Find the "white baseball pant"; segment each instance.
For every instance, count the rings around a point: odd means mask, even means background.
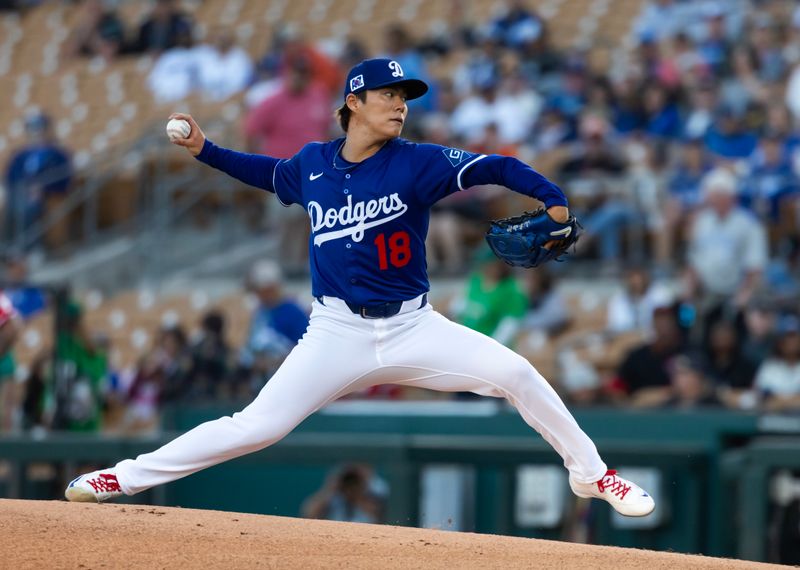
[[[116,464],[117,477],[123,491],[130,495],[186,476],[203,469],[267,447],[282,439],[308,416],[330,402],[349,393],[380,384],[392,383],[441,391],[468,391],[485,396],[506,398],[519,412],[528,425],[540,433],[560,455],[572,478],[578,482],[589,483],[599,480],[607,470],[592,441],[580,428],[555,391],[527,360],[490,338],[447,319],[427,305],[419,309],[421,297],[404,303],[400,314],[386,319],[365,319],[352,313],[343,301],[325,296],[322,303],[314,300],[308,331],[251,404],[238,413],[201,424],[155,451]]]

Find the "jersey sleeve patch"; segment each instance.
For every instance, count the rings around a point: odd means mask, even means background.
[[[446,148],[442,150],[442,151],[447,159],[453,167],[457,167],[462,163],[477,155],[460,149],[454,148]]]

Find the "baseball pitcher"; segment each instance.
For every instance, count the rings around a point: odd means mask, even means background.
[[[285,160],[227,150],[209,141],[189,114],[174,114],[171,119],[188,122],[188,136],[171,138],[200,161],[248,184],[274,193],[283,206],[298,204],[308,213],[311,232],[308,246],[314,300],[308,331],[252,403],[236,414],[202,424],[155,451],[76,478],[64,492],[70,501],[104,501],[124,494],[131,495],[268,446],[283,438],[308,416],[335,399],[377,384],[391,383],[442,391],[464,391],[507,399],[562,457],[572,490],[577,496],[604,499],[622,515],[643,516],[654,510],[654,501],[647,493],[606,466],[592,441],[580,428],[551,386],[527,360],[490,338],[446,319],[428,304],[425,242],[431,205],[446,196],[476,185],[498,184],[544,202],[546,211],[494,223],[487,238],[494,252],[511,264],[532,267],[562,254],[576,238],[580,227],[568,213],[566,197],[558,187],[515,158],[470,153],[460,149],[413,143],[400,138],[408,110],[405,102],[420,97],[429,89],[423,81],[406,77],[398,62],[388,59],[369,59],[355,66],[348,74],[338,118],[346,136],[326,143],[308,143],[297,155]]]

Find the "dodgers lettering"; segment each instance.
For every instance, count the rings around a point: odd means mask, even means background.
[[[311,229],[314,234],[314,245],[319,246],[328,241],[351,235],[353,242],[362,242],[365,230],[388,222],[407,212],[408,208],[396,192],[389,196],[385,196],[367,201],[360,201],[353,205],[351,196],[347,195],[347,204],[340,209],[330,208],[323,214],[323,208],[317,201],[309,201],[307,208],[310,219]],[[329,232],[319,232],[325,228],[333,229],[338,225],[351,227],[345,227]],[[386,217],[374,220],[382,212]]]
[[[376,154],[357,164],[346,163],[340,154],[344,138],[326,143],[310,143],[291,159],[280,162],[274,170],[274,190],[283,204],[300,203],[308,214],[310,222],[309,250],[313,295],[331,296],[362,304],[411,299],[429,290],[425,252],[425,239],[428,227],[430,206],[440,199],[459,190],[458,175],[477,157],[461,150],[394,139],[386,142]]]

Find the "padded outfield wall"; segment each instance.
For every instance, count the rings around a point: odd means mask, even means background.
[[[388,486],[387,523],[557,539],[587,538],[595,543],[761,560],[769,559],[774,548],[766,532],[777,506],[772,503],[775,475],[783,476],[786,493],[794,488],[785,480],[800,463],[800,418],[711,411],[703,412],[588,410],[576,413],[577,419],[595,441],[607,462],[642,483],[657,498],[657,512],[641,519],[622,519],[600,502],[577,506],[569,493],[559,456],[509,409],[495,401],[474,402],[341,402],[306,420],[294,433],[272,448],[208,470],[133,498],[129,502],[296,516],[304,499],[320,488],[332,468],[350,461],[370,463]],[[5,459],[0,496],[27,498],[54,498],[64,477],[85,464],[103,465],[153,449],[180,431],[234,410],[215,408],[183,408],[170,411],[166,425],[171,431],[157,437],[129,438],[56,434],[35,440],[25,436],[0,438],[0,458]],[[50,478],[34,476],[43,464],[55,465]]]

